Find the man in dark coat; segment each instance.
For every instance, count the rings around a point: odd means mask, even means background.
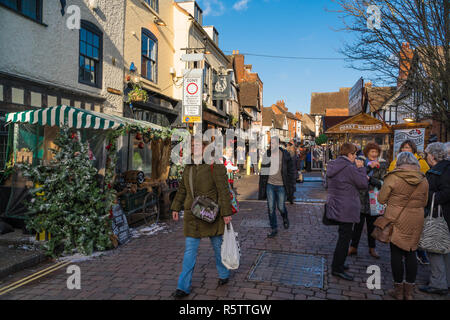
[[[295,164],[289,153],[285,150],[281,148],[277,148],[278,154],[272,154],[272,150],[268,149],[263,159],[259,185],[259,192],[258,199],[263,200],[267,199],[268,205],[270,225],[271,225],[272,231],[267,237],[271,238],[275,237],[277,233],[277,225],[276,208],[277,206],[282,216],[285,229],[289,228],[288,212],[285,205],[286,199],[292,204],[293,204],[296,181],[296,173]],[[275,163],[271,167],[272,161],[280,161]]]

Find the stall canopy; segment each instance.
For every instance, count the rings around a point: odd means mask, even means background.
[[[325,134],[344,134],[348,133],[353,134],[387,134],[391,133],[391,127],[384,122],[373,117],[365,113],[362,113],[341,122],[327,130]]]
[[[6,123],[23,123],[34,124],[44,126],[58,126],[60,127],[66,125],[72,128],[80,129],[113,130],[118,129],[128,124],[133,125],[150,128],[157,130],[163,130],[163,127],[148,122],[92,111],[64,105],[62,106],[57,106],[40,109],[31,110],[6,114]]]

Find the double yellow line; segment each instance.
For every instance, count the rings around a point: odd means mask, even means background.
[[[22,279],[11,284],[7,286],[0,288],[0,296],[5,294],[24,285],[40,278],[59,269],[64,267],[71,263],[70,259],[69,261],[61,261],[47,268],[42,270]]]

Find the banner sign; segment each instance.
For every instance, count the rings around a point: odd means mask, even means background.
[[[213,79],[213,99],[216,100],[226,100],[231,98],[231,75],[218,75],[214,74]]]
[[[423,152],[424,148],[425,136],[425,128],[415,128],[413,129],[395,130],[394,137],[394,157],[396,157],[400,150],[400,146],[405,140],[409,140],[413,141],[416,145],[419,152]]]
[[[202,105],[203,85],[202,81],[203,73],[203,69],[191,69],[186,72],[184,77],[183,90],[183,103],[182,107],[183,113],[182,121],[185,123],[202,123]]]
[[[365,131],[363,132],[377,131],[382,129],[382,125],[380,124],[369,125],[353,124],[346,124],[340,126],[340,131],[354,130]]]
[[[349,93],[349,116],[353,116],[363,112],[362,108],[363,90],[364,82],[363,78],[360,78],[357,82],[352,88]]]

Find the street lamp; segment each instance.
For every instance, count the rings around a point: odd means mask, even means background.
[[[167,24],[162,20],[156,17],[154,17],[154,23],[159,26],[167,26]]]

